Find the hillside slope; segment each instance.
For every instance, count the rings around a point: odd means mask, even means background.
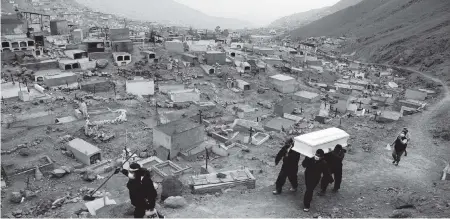
[[[102,0],[75,0],[79,3],[105,13],[110,13],[120,15],[134,19],[162,22],[170,21],[179,24],[183,24],[192,26],[196,28],[210,28],[214,29],[217,25],[223,28],[238,28],[251,27],[254,25],[248,22],[236,19],[215,17],[207,15],[197,10],[188,7],[172,0],[129,0],[125,1],[119,0],[110,0],[106,1]]]
[[[268,26],[273,28],[278,27],[297,28],[312,22],[326,16],[356,4],[363,0],[342,0],[334,5],[317,9],[313,9],[305,12],[296,13],[276,20]]]
[[[424,70],[431,69],[448,74],[448,67],[450,63],[450,1],[446,0],[366,0],[358,4],[332,14],[291,32],[291,36],[303,38],[314,36],[347,36],[354,40],[346,46],[346,52],[356,51],[356,55],[364,60],[375,62],[389,62],[393,64],[407,65],[420,67]]]

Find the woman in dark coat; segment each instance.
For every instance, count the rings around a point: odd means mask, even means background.
[[[115,172],[116,174],[120,172],[129,178],[127,185],[129,192],[131,203],[135,208],[134,215],[135,218],[144,218],[144,216],[148,216],[156,214],[155,208],[157,193],[152,180],[150,173],[147,169],[143,168],[137,163],[131,163],[129,170],[117,168]],[[158,217],[163,218],[165,217],[158,214]]]
[[[276,195],[282,193],[282,188],[286,181],[286,178],[288,178],[292,186],[293,187],[289,190],[293,192],[297,191],[298,183],[297,175],[298,171],[298,165],[300,158],[300,154],[292,149],[295,144],[292,138],[287,141],[283,147],[278,153],[275,160],[276,166],[283,159],[283,164],[282,166],[276,182],[276,190],[272,193]]]

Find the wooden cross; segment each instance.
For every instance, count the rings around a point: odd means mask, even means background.
[[[255,132],[253,128],[251,127],[250,126],[249,133],[250,131],[249,143],[253,142],[252,141],[252,137],[254,132]]]

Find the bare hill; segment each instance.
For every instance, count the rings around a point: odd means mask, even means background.
[[[210,28],[214,29],[217,25],[223,28],[238,28],[253,27],[253,25],[249,22],[236,19],[228,18],[215,17],[207,15],[199,11],[179,3],[172,0],[129,0],[125,1],[119,0],[75,0],[79,3],[105,13],[109,13],[121,15],[133,19],[153,21],[164,23],[170,22],[180,24],[189,25],[198,28]]]
[[[346,52],[356,51],[357,56],[368,61],[381,62],[390,62],[394,64],[419,66],[423,69],[433,69],[440,72],[447,72],[450,60],[450,1],[446,0],[366,0],[358,4],[332,14],[291,32],[291,36],[303,38],[314,36],[346,36],[355,39],[346,46]]]
[[[287,16],[281,18],[276,20],[269,25],[269,27],[279,27],[296,28],[310,23],[321,18],[341,10],[348,7],[357,4],[363,0],[342,0],[334,5],[317,9],[314,9],[304,12],[297,13]]]

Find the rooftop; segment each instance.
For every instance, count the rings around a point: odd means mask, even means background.
[[[278,74],[276,75],[269,77],[276,80],[284,81],[293,80],[295,79],[291,77],[286,75],[280,74]]]
[[[171,122],[156,127],[154,128],[170,136],[180,133],[202,126],[201,124],[197,123],[194,122],[189,119],[182,119]]]
[[[122,56],[127,55],[131,56],[131,54],[126,52],[113,52],[113,56]]]

